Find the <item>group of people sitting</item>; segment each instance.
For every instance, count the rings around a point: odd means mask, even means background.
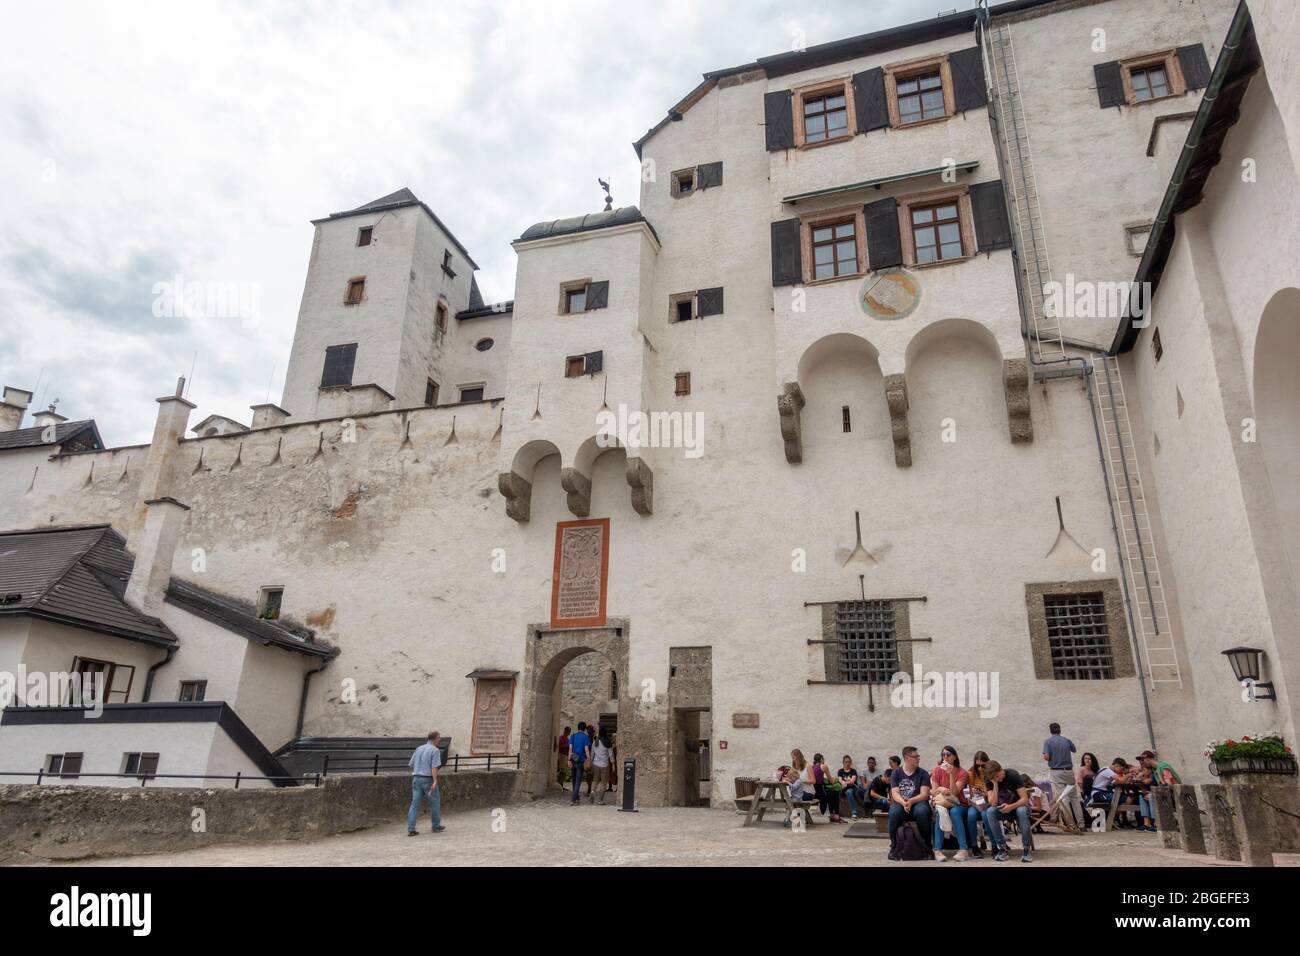
[[[1004,824],[1014,823],[1021,839],[1021,862],[1033,862],[1031,810],[1042,796],[1030,775],[1000,764],[983,751],[976,751],[969,767],[964,767],[955,748],[944,745],[932,770],[922,769],[918,748],[909,745],[880,769],[873,755],[860,770],[848,754],[834,770],[819,752],[809,762],[798,748],[791,752],[790,764],[778,769],[778,777],[788,785],[792,799],[817,802],[820,813],[832,822],[844,822],[840,812],[841,795],[852,819],[878,812],[887,812],[891,859],[920,859],[932,854],[935,861],[947,861],[943,848],[948,837],[957,845],[954,862],[983,857],[986,846],[996,862],[1010,858]],[[1077,771],[1072,767],[1075,746],[1054,723],[1042,749],[1052,786],[1069,798],[1062,801],[1062,823],[1073,832],[1086,833],[1089,814],[1104,812],[1112,799],[1138,803],[1141,822],[1136,829],[1155,832],[1149,787],[1181,782],[1171,766],[1149,750],[1139,755],[1135,766],[1118,757],[1103,771],[1092,753],[1084,753]]]

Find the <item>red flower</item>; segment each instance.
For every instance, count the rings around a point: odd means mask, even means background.
[[[1242,742],[1247,742],[1251,740],[1250,736],[1244,735],[1243,734]]]
[[[1234,741],[1230,739],[1229,739],[1225,741],[1225,746],[1230,747],[1234,746]]]

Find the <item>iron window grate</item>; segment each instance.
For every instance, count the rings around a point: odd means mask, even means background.
[[[1108,628],[1108,619],[1104,597],[1100,592],[1093,593],[1044,596],[1046,624],[1054,679],[1093,680],[1113,679],[1116,675]]]
[[[836,631],[840,681],[859,683],[889,683],[900,668],[896,635],[894,605],[892,601],[840,602],[836,607]]]

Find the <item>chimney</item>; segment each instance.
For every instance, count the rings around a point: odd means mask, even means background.
[[[17,430],[20,426],[33,395],[30,391],[24,390],[9,386],[3,386],[3,400],[0,404],[0,432]]]
[[[51,424],[59,424],[68,420],[67,417],[59,414],[55,410],[53,403],[47,410],[43,410],[32,414],[32,420],[35,426],[43,428]]]
[[[255,430],[273,427],[283,424],[290,415],[286,410],[272,403],[265,403],[251,406],[253,415],[251,428]]]
[[[138,539],[146,520],[146,507],[149,500],[162,498],[175,490],[173,471],[175,463],[179,456],[179,442],[186,432],[190,412],[197,406],[181,396],[182,386],[179,382],[176,394],[158,398],[159,410],[151,442],[145,457],[135,511],[128,526],[128,548],[134,551],[138,548]]]
[[[133,567],[125,592],[125,601],[144,614],[156,617],[161,609],[171,576],[174,555],[184,520],[189,507],[168,496],[145,501],[147,512],[143,528],[138,539]]]

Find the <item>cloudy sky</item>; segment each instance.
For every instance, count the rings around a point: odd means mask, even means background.
[[[616,204],[636,203],[638,166],[631,144],[699,81],[701,73],[787,50],[801,37],[810,45],[970,7],[974,0],[840,0],[836,2],[554,2],[268,3],[0,2],[8,37],[0,75],[0,383],[36,391],[40,408],[57,399],[59,412],[75,419],[94,417],[110,446],[148,441],[159,397],[195,367],[188,397],[199,405],[190,423],[215,412],[248,422],[249,404],[279,398],[310,249],[311,220],[408,186],[440,215],[482,266],[477,279],[488,301],[512,297],[515,259],[508,242],[534,221],[595,211],[603,204],[596,177],[611,177]],[[256,323],[165,309],[157,290],[180,282],[225,283],[258,309]]]

